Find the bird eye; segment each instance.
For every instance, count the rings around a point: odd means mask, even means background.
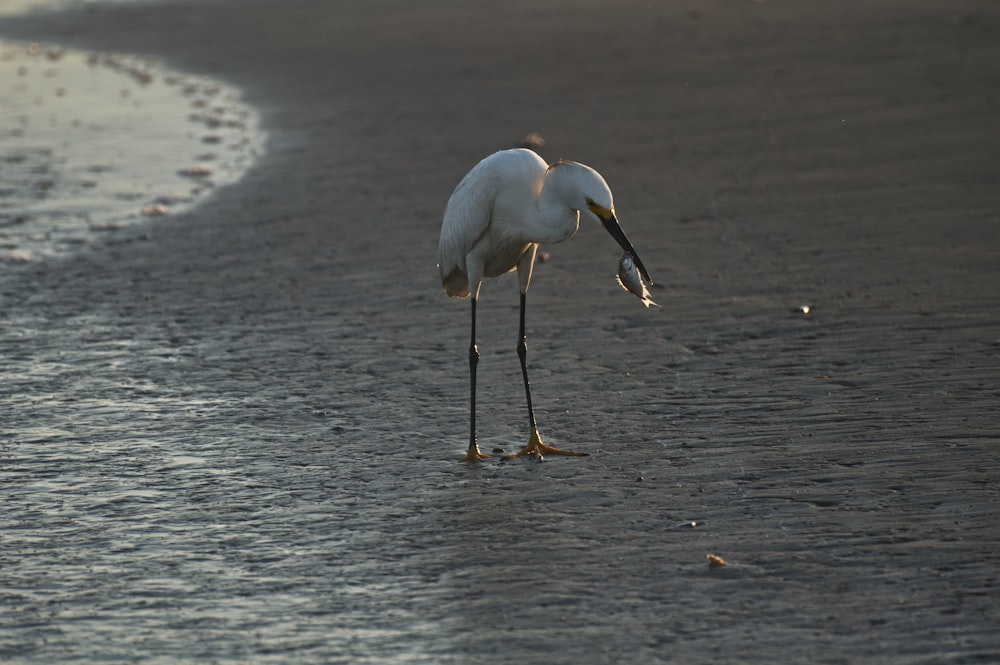
[[[594,200],[588,197],[585,200],[589,207],[594,205]]]

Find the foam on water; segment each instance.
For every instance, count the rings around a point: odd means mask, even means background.
[[[172,71],[151,60],[119,54],[74,51],[55,46],[0,41],[0,262],[17,263],[65,253],[108,231],[139,222],[152,222],[199,202],[213,187],[238,180],[260,152],[263,140],[255,112],[241,101],[240,91],[214,80]]]

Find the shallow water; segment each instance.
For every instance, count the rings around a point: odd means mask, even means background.
[[[845,149],[840,194],[797,180],[793,149],[779,152],[752,177],[787,187],[797,211],[780,215],[769,187],[758,197],[736,190],[718,212],[669,225],[658,212],[630,213],[628,230],[665,288],[655,293],[665,310],[647,311],[613,283],[614,246],[584,230],[538,270],[529,308],[530,361],[537,413],[546,442],[592,452],[587,458],[460,465],[467,418],[467,305],[440,296],[432,266],[439,200],[453,183],[435,174],[418,138],[448,109],[436,104],[377,119],[386,107],[367,98],[372,134],[328,132],[334,98],[366,91],[316,84],[336,57],[317,58],[342,20],[301,22],[290,12],[287,38],[303,49],[301,86],[285,86],[286,70],[263,77],[261,94],[282,100],[282,139],[300,125],[315,150],[272,150],[243,186],[228,188],[144,242],[131,233],[60,260],[36,261],[0,273],[0,472],[0,660],[7,662],[588,663],[767,662],[858,663],[997,662],[997,637],[997,336],[995,256],[979,235],[998,207],[973,186],[932,189],[925,206],[912,203],[921,163],[894,161],[900,184],[881,191],[847,179],[874,155],[829,133],[815,134],[812,115],[797,127],[812,143]],[[523,396],[514,344],[518,288],[511,279],[486,284],[481,308],[480,427],[484,448],[524,444]],[[791,69],[789,88],[831,107],[825,124],[841,128],[842,96],[841,55],[865,52],[854,44],[829,50],[834,78]],[[755,142],[757,130],[716,111],[678,114],[685,135],[739,138],[723,150]],[[979,155],[938,124],[934,163]],[[913,133],[888,121],[876,128],[878,155],[912,144]],[[908,21],[901,43],[940,44],[938,20],[929,35]],[[933,97],[965,126],[961,88]],[[386,172],[386,155],[396,155],[394,190],[364,186]],[[674,59],[696,67],[700,40],[681,40]],[[337,181],[325,155],[356,148]],[[724,100],[760,113],[760,95],[740,99],[738,84]],[[366,58],[393,45],[383,39],[351,43]],[[239,66],[267,70],[274,43]],[[886,67],[880,29],[878,57],[862,63],[875,72]],[[692,181],[714,172],[695,154]],[[970,72],[990,61],[982,49],[969,56]],[[706,79],[722,74],[714,57],[699,70]],[[509,64],[493,68],[501,82],[515,83]],[[730,562],[718,570],[705,565],[710,552]],[[504,35],[531,28],[532,21],[517,20]],[[905,69],[924,72],[923,54]],[[368,211],[364,219],[330,213]]]
[[[0,0],[0,18],[24,13],[32,11],[48,11],[86,7],[93,4],[138,4],[144,2],[148,2],[152,0]]]
[[[255,112],[240,101],[240,91],[210,79],[174,72],[152,61],[128,55],[72,51],[57,46],[0,41],[0,262],[21,263],[71,251],[99,234],[135,223],[153,220],[189,208],[214,188],[238,180],[260,152],[263,139]]]

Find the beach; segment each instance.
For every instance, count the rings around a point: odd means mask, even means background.
[[[0,267],[0,493],[0,659],[5,662],[588,663],[986,663],[1000,660],[998,588],[1000,283],[997,80],[1000,76],[1000,7],[983,1],[877,0],[866,3],[718,0],[509,2],[181,1],[100,5],[0,21],[2,38],[156,57],[169,67],[237,86],[267,132],[261,155],[237,183],[221,186],[192,209],[111,232],[67,256]],[[468,438],[468,301],[446,298],[435,265],[442,210],[455,184],[478,160],[535,132],[544,158],[584,161],[601,172],[614,191],[617,215],[655,281],[650,311],[615,283],[619,247],[586,218],[572,241],[544,247],[527,298],[528,361],[539,428],[547,444],[590,452],[589,457],[460,463]],[[528,437],[517,356],[517,279],[511,275],[485,283],[479,303],[479,432],[482,449],[516,450]]]

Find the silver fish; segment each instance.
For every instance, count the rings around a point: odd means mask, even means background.
[[[617,279],[620,286],[638,297],[647,308],[651,305],[661,307],[652,300],[649,292],[641,277],[633,257],[631,253],[627,252],[620,257]]]

